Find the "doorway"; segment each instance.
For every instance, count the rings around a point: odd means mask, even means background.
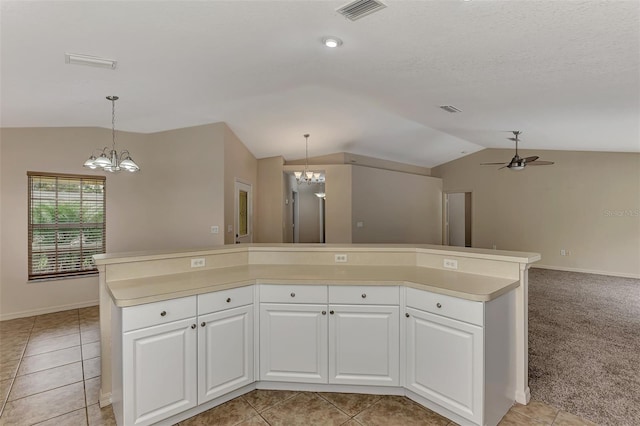
[[[451,246],[472,247],[472,192],[455,192],[453,193],[445,193],[445,244]]]
[[[235,242],[236,244],[243,243],[250,243],[253,241],[252,236],[252,187],[251,185],[236,179],[235,184],[235,209],[234,220]]]

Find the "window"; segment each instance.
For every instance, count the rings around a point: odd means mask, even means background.
[[[105,178],[100,176],[89,176],[28,172],[28,279],[32,280],[95,274],[97,271],[91,255],[105,253]]]

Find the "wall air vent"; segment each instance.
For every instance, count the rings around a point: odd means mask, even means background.
[[[381,2],[377,0],[356,0],[339,8],[336,11],[347,18],[353,21],[357,20],[365,16],[387,7]]]
[[[462,112],[461,110],[454,106],[450,105],[441,105],[440,108],[450,113],[457,113]]]

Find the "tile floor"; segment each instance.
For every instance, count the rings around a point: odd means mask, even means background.
[[[99,408],[98,401],[100,378],[99,308],[91,307],[0,322],[0,425],[41,425],[72,426],[115,425],[111,407]],[[403,397],[346,394],[256,390],[180,423],[181,426],[213,425],[217,426],[248,425],[296,426],[300,425],[390,426],[455,425],[443,417]],[[515,405],[501,422],[500,426],[525,425],[542,425],[575,426],[594,425],[570,414],[534,401],[527,406]]]

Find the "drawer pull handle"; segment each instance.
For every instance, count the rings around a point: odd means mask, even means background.
[[[361,296],[363,299],[367,297],[366,293],[363,293]]]
[[[410,314],[409,313],[405,313],[405,315],[408,319],[410,316]]]
[[[442,307],[441,303],[438,303],[436,304],[437,308],[441,308]]]
[[[192,324],[191,327],[193,329],[195,329],[197,327],[196,324]]]
[[[326,315],[326,311],[323,310],[322,313],[322,315]]]
[[[166,314],[166,311],[163,311],[159,314],[163,317],[166,316],[167,312]]]
[[[331,315],[334,315],[335,312],[332,310],[330,312]]]
[[[231,298],[227,298],[226,301],[228,303],[232,302],[231,301]]]
[[[292,298],[295,297],[295,293],[293,291],[290,295]]]
[[[207,322],[202,322],[201,325],[203,327],[205,327],[206,323]]]

